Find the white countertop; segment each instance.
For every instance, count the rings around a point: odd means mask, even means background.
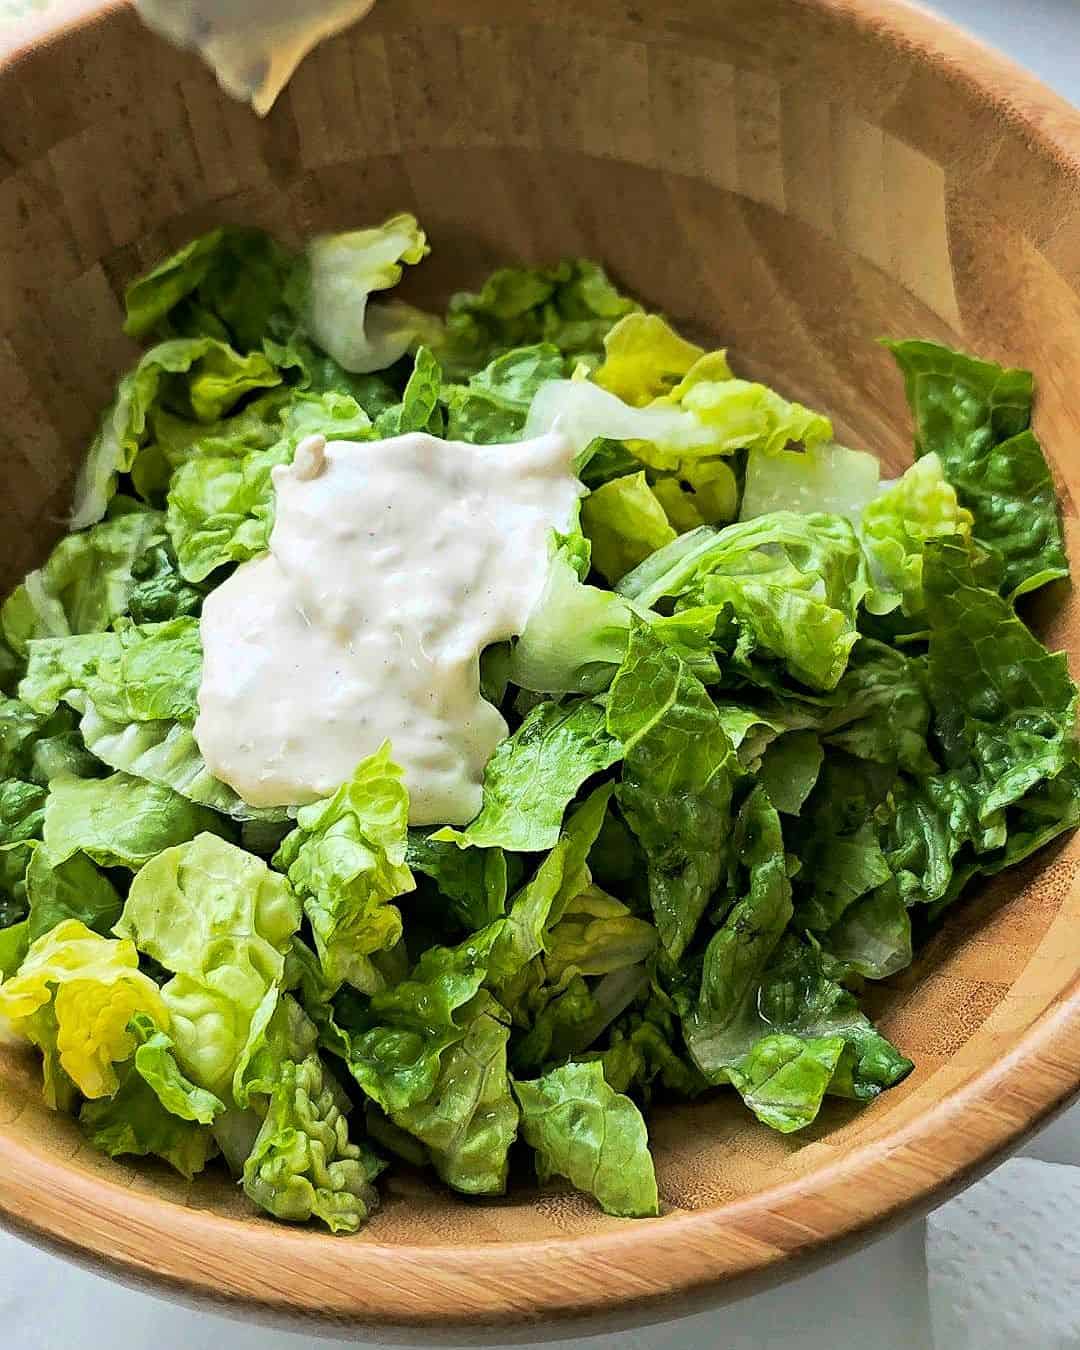
[[[917,1222],[824,1270],[725,1309],[597,1341],[561,1342],[564,1347],[605,1345],[606,1350],[876,1350],[928,1350],[931,1345],[923,1223]],[[0,1233],[0,1326],[10,1350],[231,1350],[326,1350],[346,1342],[271,1330],[177,1307],[92,1275]],[[1068,97],[1080,104],[1080,0],[939,0],[928,6],[963,24],[1026,65]],[[1080,1104],[1048,1128],[1023,1151],[1028,1157],[1080,1166]],[[14,29],[28,35],[48,26],[49,0],[0,0],[0,46],[10,46]],[[1080,1340],[1024,1340],[1011,1330],[997,1339],[1015,1350],[1071,1350]],[[954,1333],[949,1350],[968,1350],[963,1330]],[[970,1343],[991,1350],[983,1333]]]

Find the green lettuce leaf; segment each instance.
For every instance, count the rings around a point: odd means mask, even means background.
[[[131,469],[132,482],[140,498],[156,507],[163,507],[174,472],[190,460],[204,456],[238,456],[243,453],[268,448],[280,438],[282,419],[298,396],[293,388],[277,387],[241,405],[235,411],[211,423],[201,423],[156,406],[150,410],[146,443],[138,452]]]
[[[753,789],[737,817],[732,845],[736,886],[746,890],[734,903],[706,947],[698,1003],[687,1030],[688,1043],[693,1051],[694,1041],[707,1027],[709,1035],[719,1042],[737,1024],[792,915],[791,886],[788,878],[780,820],[763,787]]]
[[[422,892],[425,885],[423,878],[428,878],[437,890],[440,904],[451,909],[459,923],[468,930],[475,931],[495,921],[504,915],[508,888],[507,858],[500,848],[483,849],[474,847],[463,850],[452,842],[435,839],[433,830],[409,829],[405,862],[414,874],[421,873],[419,888]]]
[[[757,775],[777,810],[785,814],[798,815],[815,784],[822,765],[824,752],[817,734],[809,729],[783,735],[769,745],[763,755]]]
[[[740,448],[776,453],[793,441],[810,451],[832,439],[832,424],[824,415],[788,400],[767,386],[733,378],[723,351],[715,351],[700,357],[667,398],[689,412],[722,440],[715,450]],[[654,467],[677,467],[658,463]]]
[[[583,1057],[590,1060],[596,1054],[602,1064],[605,1078],[615,1092],[637,1095],[648,1105],[655,1083],[659,1083],[666,1093],[690,1099],[705,1091],[708,1085],[695,1067],[683,1057],[677,1021],[666,1004],[653,993],[641,1010],[634,1008],[622,1016],[609,1030],[607,1048]]]
[[[138,1074],[151,1088],[161,1104],[169,1113],[183,1120],[205,1125],[211,1124],[225,1109],[224,1104],[212,1094],[190,1082],[181,1072],[176,1062],[172,1040],[144,1013],[135,1013],[129,1028],[137,1042],[134,1058],[134,1066]]]
[[[585,976],[602,976],[647,961],[658,947],[658,936],[654,926],[633,914],[629,907],[594,885],[590,885],[568,901],[562,915],[546,935],[544,964],[548,979],[560,984],[570,972]]]
[[[229,787],[212,776],[206,765],[191,729],[182,722],[163,719],[123,722],[104,717],[88,698],[78,727],[87,748],[108,767],[168,788],[194,803],[243,821],[285,818],[285,810],[251,808]]]
[[[269,1097],[280,1077],[285,1061],[302,1062],[317,1051],[319,1027],[290,993],[284,993],[278,1000],[271,1017],[255,1029],[246,1046],[239,1071],[234,1078],[234,1098],[240,1107],[256,1109],[266,1107],[259,1099]],[[286,984],[292,984],[292,965],[298,951],[307,949],[295,935],[286,954]],[[322,987],[312,1003],[321,1017],[321,1006],[333,991],[321,981]],[[307,998],[311,991],[304,985],[301,996]]]
[[[128,286],[125,293],[126,333],[137,338],[152,333],[162,336],[208,336],[230,342],[240,351],[259,348],[275,313],[282,305],[285,284],[293,262],[289,254],[261,230],[229,226],[217,228],[195,239]]]
[[[861,897],[892,881],[892,872],[878,841],[876,828],[868,821],[851,835],[839,835],[822,830],[811,849],[803,856],[804,868],[799,879],[808,891],[806,899],[800,903],[797,915],[798,925],[812,931],[828,930],[841,920],[853,903]]]
[[[442,397],[447,406],[447,434],[449,438],[481,445],[517,440],[524,425],[532,399],[543,384],[564,375],[564,358],[559,349],[549,342],[507,350],[469,378],[467,384],[443,386]]]
[[[142,337],[156,330],[175,307],[195,292],[215,262],[224,240],[225,230],[218,228],[193,240],[145,274],[128,285],[125,294],[126,321],[125,330],[131,337]]]
[[[41,837],[44,821],[44,810],[47,794],[43,787],[35,783],[27,783],[14,778],[0,782],[0,844],[9,845]]]
[[[43,567],[29,574],[4,603],[0,615],[4,636],[15,651],[25,655],[29,639],[104,631],[127,610],[136,586],[134,567],[143,554],[165,542],[164,520],[158,513],[140,512],[101,522],[78,534],[68,535],[55,547]]]
[[[813,688],[831,690],[839,681],[857,638],[856,615],[867,588],[862,551],[852,525],[841,517],[780,512],[716,530],[705,528],[687,533],[656,552],[620,581],[617,591],[638,605],[651,608],[667,597],[681,605],[729,605],[751,650],[784,662],[792,676]]]
[[[830,750],[822,766],[816,787],[806,804],[798,822],[789,824],[788,845],[801,862],[794,882],[798,898],[796,927],[820,933],[831,928],[856,900],[892,880],[892,871],[879,843],[878,812],[882,810],[895,779],[895,769],[853,759]]]
[[[285,953],[300,923],[301,909],[285,878],[271,871],[262,860],[210,834],[201,834],[191,842],[159,852],[135,876],[116,930],[174,975],[161,992],[169,1011],[178,1062],[196,1083],[230,1102],[260,1035],[275,1011],[285,972]]]
[[[274,336],[264,338],[263,348],[270,359],[294,380],[296,389],[313,396],[332,394],[353,399],[374,422],[379,415],[400,403],[402,395],[400,368],[391,368],[382,372],[358,373],[348,372],[328,354],[315,346],[296,324],[294,319],[290,326],[276,326]]]
[[[26,871],[26,887],[29,912],[27,934],[29,941],[34,941],[67,919],[77,919],[102,936],[110,933],[122,910],[122,900],[115,887],[84,855],[78,853],[56,865],[44,847],[33,848]]]
[[[824,441],[810,449],[753,449],[747,457],[743,495],[739,514],[742,521],[779,511],[838,514],[855,521],[875,499],[879,491],[880,463],[876,456],[844,447],[830,441]]]
[[[0,931],[0,975],[5,981],[14,974],[25,958],[29,947],[28,923],[25,919],[17,922],[8,922]]]
[[[967,551],[945,542],[928,549],[925,581],[931,632],[928,659],[928,681],[936,713],[938,732],[950,767],[973,762],[985,791],[979,806],[980,822],[1022,797],[1042,779],[1056,777],[1076,756],[1075,724],[1078,692],[1069,675],[1066,654],[1049,654],[1004,600],[976,584]]]
[[[119,1088],[114,1096],[84,1103],[79,1113],[79,1122],[89,1142],[97,1149],[111,1157],[157,1155],[189,1181],[204,1168],[218,1150],[210,1130],[176,1116],[164,1108],[154,1091],[130,1064],[121,1067]]]
[[[252,968],[272,972],[277,979],[283,971],[283,954],[300,922],[300,906],[285,878],[270,870],[264,862],[214,835],[202,834],[190,842],[158,853],[134,878],[116,932],[132,939],[140,950],[174,973],[201,974],[218,941],[243,943]]]
[[[968,765],[963,769],[941,773],[918,780],[900,780],[894,788],[890,800],[891,811],[881,829],[881,847],[906,905],[931,904],[953,899],[979,869],[975,863],[967,860],[954,870],[954,859],[970,845],[979,853],[1004,848],[1008,831],[1002,813],[995,813],[984,827],[979,821],[980,792],[976,772]]]
[[[393,947],[402,936],[401,912],[389,901],[415,888],[406,860],[409,799],[400,768],[391,761],[389,742],[360,763],[352,777],[331,796],[299,809],[294,830],[286,836],[274,858],[274,866],[286,873],[297,895],[302,899],[325,975],[334,985],[346,979],[364,989],[370,984],[368,956],[377,951]]]
[[[468,388],[472,396],[484,398],[506,411],[520,415],[519,430],[536,391],[550,380],[560,378],[564,372],[565,359],[559,348],[551,343],[542,342],[533,345],[516,347],[494,358],[488,365],[469,377]]]
[[[640,463],[623,442],[602,437],[596,437],[575,458],[575,470],[578,477],[588,489],[592,490],[612,480],[640,470]],[[673,518],[672,523],[678,528],[682,528]]]
[[[514,897],[506,920],[496,925],[489,966],[489,978],[501,995],[507,982],[516,978],[532,959],[546,949],[549,929],[561,919],[568,904],[588,886],[589,877],[586,861],[603,823],[613,789],[610,783],[597,788],[569,816],[557,842],[541,863],[533,877]]]
[[[571,542],[562,542],[552,556],[543,591],[510,655],[509,679],[521,688],[543,693],[593,693],[605,689],[626,654],[631,608],[613,592],[584,584],[574,563]]]
[[[680,534],[705,524],[725,524],[735,519],[739,504],[739,481],[728,460],[718,457],[702,456],[683,462],[675,474],[654,474],[653,491],[672,526]]]
[[[932,774],[937,767],[928,745],[931,710],[924,662],[864,636],[854,648],[846,671],[838,686],[836,708],[827,710],[818,723],[824,742],[859,758],[883,764],[894,764],[914,774]]]
[[[885,979],[908,966],[912,958],[912,936],[910,916],[896,885],[890,882],[861,897],[846,908],[837,923],[822,936],[822,943],[828,953],[860,975],[869,979]]]
[[[135,1013],[144,1012],[159,1025],[169,1025],[169,1014],[156,984],[138,970],[138,956],[133,942],[104,939],[76,919],[66,919],[32,943],[17,972],[0,986],[0,1013],[10,1021],[14,1031],[32,1041],[44,1052],[45,1098],[51,1107],[71,1108],[74,1085],[87,1098],[112,1096],[120,1086],[115,1065],[129,1058],[136,1045],[128,1024]]]
[[[628,404],[642,406],[659,397],[669,394],[705,353],[702,348],[682,338],[659,315],[634,312],[620,319],[603,338],[604,360],[594,373],[595,382]]]
[[[742,998],[737,1004],[722,984],[729,972],[723,963],[704,969],[698,1005],[683,1023],[687,1044],[695,1063],[711,1082],[731,1081],[758,1118],[784,1133],[803,1128],[815,1119],[825,1092],[868,1101],[903,1078],[913,1068],[862,1014],[853,995],[827,976],[820,950],[788,934],[782,938],[758,976],[738,985]]]
[[[479,991],[486,978],[492,949],[503,925],[495,923],[453,948],[433,946],[426,949],[406,979],[367,998],[344,991],[335,1000],[333,1025],[323,1031],[326,1047],[342,1056],[360,1087],[389,1117],[433,1096],[444,1052],[463,1038],[469,1018],[462,1012]]]
[[[43,839],[50,858],[59,865],[80,851],[104,867],[119,866],[136,870],[163,850],[192,839],[202,831],[220,832],[227,828],[216,814],[189,801],[161,785],[117,773],[102,779],[81,779],[61,774],[51,782],[45,809]]]
[[[704,355],[670,393],[642,407],[634,407],[599,385],[582,378],[545,383],[532,402],[524,434],[541,435],[556,425],[581,455],[597,437],[627,442],[637,458],[653,469],[683,473],[699,457],[729,454],[742,448],[776,452],[793,440],[813,446],[832,437],[832,426],[825,417],[785,400],[766,386],[733,378],[721,352]]]
[[[590,699],[572,699],[562,703],[544,702],[535,707],[513,735],[499,744],[485,770],[483,804],[479,815],[463,832],[447,828],[432,836],[437,840],[453,841],[461,847],[495,847],[524,852],[538,851],[555,846],[566,807],[586,780],[614,764],[622,754],[619,743],[606,724],[604,708]]]
[[[413,216],[401,213],[375,228],[318,237],[309,244],[302,275],[294,280],[294,302],[311,337],[345,370],[361,374],[381,370],[393,364],[419,340],[436,341],[440,332],[437,319],[399,301],[369,303],[372,294],[395,286],[402,276],[404,264],[417,265],[429,252],[425,234]]]
[[[924,577],[930,633],[928,680],[945,767],[940,773],[896,784],[882,831],[882,847],[906,904],[930,904],[936,911],[953,900],[975,874],[996,872],[1074,826],[1080,789],[1075,723],[1077,695],[1064,654],[1050,654],[1016,615],[1010,602],[978,583],[970,552],[955,543],[936,541],[927,544]]]
[[[382,437],[389,437],[415,432],[425,432],[440,436],[444,430],[444,415],[440,403],[442,384],[441,367],[429,348],[421,345],[416,354],[413,366],[403,392],[401,402],[383,410],[375,420],[375,432]]]
[[[28,906],[26,876],[35,846],[43,831],[46,792],[40,785],[15,779],[0,781],[0,928],[15,924],[25,918]],[[20,938],[16,945],[23,945]]]
[[[1075,829],[1080,822],[1080,766],[1072,762],[1057,778],[1042,783],[1008,810],[1009,832],[1004,844],[996,855],[980,857],[978,870],[985,875],[994,875],[1020,862],[1067,830]],[[942,905],[930,907],[931,919],[963,888],[962,873],[959,885],[955,878],[951,895],[946,895]]]
[[[128,1027],[136,1042],[135,1054],[119,1071],[120,1085],[114,1096],[84,1103],[79,1115],[80,1123],[92,1144],[110,1156],[154,1154],[163,1158],[188,1179],[202,1170],[217,1148],[208,1127],[225,1109],[221,1100],[190,1082],[177,1067],[171,1040],[145,1013],[135,1013]]]
[[[644,471],[615,479],[596,489],[583,500],[581,508],[581,527],[591,543],[593,565],[612,584],[657,550],[677,537],[660,502],[648,484]]]
[[[77,530],[100,520],[115,492],[118,474],[130,472],[141,447],[146,443],[150,410],[160,401],[168,401],[176,410],[208,423],[218,419],[250,391],[274,387],[281,382],[281,376],[260,352],[243,356],[225,343],[210,337],[172,338],[150,349],[122,380],[80,471],[76,485],[71,525]]]
[[[244,1167],[243,1182],[247,1196],[277,1218],[300,1223],[316,1217],[334,1232],[355,1232],[378,1205],[372,1182],[384,1166],[365,1145],[349,1141],[346,1113],[349,1100],[316,1055],[298,1063],[286,1061],[271,1095],[269,1109]]]
[[[199,614],[204,597],[204,588],[187,582],[182,576],[170,541],[147,549],[133,564],[132,573],[133,584],[128,597],[127,611],[134,623],[143,624],[164,622],[177,618]]]
[[[516,1077],[539,1072],[576,1057],[593,1043],[612,1016],[600,1021],[600,1007],[586,979],[574,973],[559,983],[547,983],[543,959],[536,958],[535,969],[522,972],[522,977],[506,985],[501,992],[513,1005],[513,1022],[523,1030],[514,1038],[511,1053],[511,1066]]]
[[[11,778],[44,786],[58,775],[68,772],[82,778],[92,778],[101,771],[101,766],[88,754],[77,731],[75,714],[66,708],[40,714],[21,699],[0,696],[0,779]]]
[[[537,1172],[542,1183],[554,1176],[565,1176],[576,1189],[592,1194],[607,1213],[624,1217],[644,1217],[659,1214],[659,1201],[645,1123],[632,1100],[610,1089],[599,1062],[566,1064],[533,1081],[514,1081],[513,1087],[521,1109],[521,1133],[535,1151]]]
[[[925,601],[922,584],[924,547],[927,539],[957,536],[969,540],[973,519],[970,511],[959,505],[955,489],[945,478],[939,455],[929,451],[907,470],[898,482],[869,503],[862,514],[862,537],[870,562],[874,586],[867,598],[867,607],[875,614],[884,614],[901,605],[903,614],[911,619],[924,615]]]
[[[422,1143],[427,1156],[440,1178],[454,1189],[468,1194],[495,1195],[505,1192],[510,1147],[517,1135],[519,1112],[511,1092],[507,1070],[507,1044],[510,1033],[506,1013],[485,990],[480,992],[460,1015],[465,1027],[463,1038],[447,1049],[442,1058],[438,1077],[430,1097],[392,1114],[392,1123]]]
[[[928,341],[886,342],[903,372],[907,395],[915,420],[917,456],[935,452],[962,505],[974,515],[974,538],[999,555],[1004,562],[1003,590],[1014,597],[1068,574],[1068,563],[1053,481],[1038,441],[1030,429],[1033,388],[1031,373],[984,362]]]
[[[761,1122],[782,1133],[788,1133],[807,1127],[816,1117],[822,1100],[837,1071],[845,1046],[843,1036],[806,1037],[777,1033],[763,1036],[747,1053],[726,1069],[727,1076],[747,1106]]]
[[[280,437],[268,446],[253,449],[223,441],[179,465],[169,486],[166,523],[184,578],[197,583],[226,563],[246,561],[267,550],[274,517],[273,467],[291,462],[296,446],[307,436],[319,432],[334,440],[364,440],[374,434],[369,416],[350,395],[331,393],[316,395],[298,395],[283,414]]]
[[[108,767],[172,790],[193,802],[241,820],[282,818],[285,812],[252,808],[209,772],[192,731],[202,667],[202,651],[197,620],[185,617],[164,623],[137,625],[120,622],[116,632],[81,638],[34,640],[30,645],[28,670],[22,686],[29,703],[47,713],[61,697],[80,710],[79,733],[87,751]],[[65,742],[42,745],[35,759],[84,776],[89,772]]]
[[[730,1080],[759,1119],[784,1132],[802,1128],[815,1118],[826,1091],[868,1099],[900,1079],[912,1067],[871,1026],[850,994],[828,976],[819,949],[785,933],[792,916],[792,898],[779,819],[762,788],[756,788],[745,803],[738,820],[732,855],[739,863],[732,880],[743,893],[728,912],[706,950],[697,999],[683,1017],[686,1042],[696,1066],[713,1084]]]
[[[0,695],[0,778],[15,778],[34,781],[37,776],[33,770],[35,743],[46,730],[48,716],[37,712],[19,698]],[[65,718],[61,723],[65,728],[68,724]]]
[[[734,748],[704,687],[677,655],[658,640],[644,623],[634,620],[626,659],[612,685],[607,710],[607,732],[622,743],[625,759],[617,796],[623,814],[648,857],[649,893],[657,928],[667,952],[677,960],[691,940],[725,863],[733,787],[740,770]]]
[[[719,430],[704,426],[692,413],[665,399],[639,408],[626,403],[612,393],[587,379],[574,378],[548,382],[537,391],[526,419],[524,434],[527,438],[546,434],[556,427],[570,441],[578,458],[585,458],[592,443],[598,439],[626,442],[639,462],[661,469],[677,469],[681,463],[696,456],[731,452],[741,445],[741,431],[732,439]]]
[[[588,864],[593,880],[604,889],[634,901],[639,913],[647,912],[647,891],[643,883],[646,870],[645,856],[628,826],[612,804],[604,819],[588,858]]]
[[[454,376],[472,374],[509,349],[544,343],[556,346],[564,355],[598,359],[604,336],[621,317],[640,308],[635,302],[619,294],[600,266],[587,260],[567,260],[551,268],[505,268],[492,274],[478,293],[459,292],[451,298],[447,311],[445,346],[439,353],[445,367]]]
[[[20,697],[36,712],[50,714],[63,699],[81,711],[88,697],[100,715],[118,723],[172,719],[194,724],[202,665],[202,653],[198,621],[187,616],[161,624],[135,625],[120,620],[116,631],[59,638],[35,639],[28,646],[28,670],[20,685]]]

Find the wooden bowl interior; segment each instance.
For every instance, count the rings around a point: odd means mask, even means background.
[[[262,225],[291,241],[413,209],[429,232],[433,254],[409,279],[410,298],[432,304],[503,262],[584,255],[602,259],[622,285],[690,331],[730,345],[733,364],[833,413],[841,437],[900,466],[910,459],[910,426],[898,377],[876,336],[932,336],[1036,371],[1039,381],[1038,427],[1054,465],[1074,555],[1080,372],[1080,175],[1053,137],[1077,126],[1050,97],[1023,83],[1024,109],[1005,107],[970,74],[978,50],[910,11],[816,0],[670,0],[635,10],[599,0],[450,0],[438,6],[398,0],[310,57],[264,124],[223,97],[200,65],[146,35],[124,9],[59,37],[0,72],[0,382],[7,414],[0,516],[0,570],[5,587],[41,558],[60,529],[74,471],[114,381],[134,352],[120,330],[122,287],[135,273],[193,234],[221,220]],[[678,1218],[750,1202],[754,1237],[713,1247],[713,1274],[756,1268],[892,1213],[978,1162],[1077,1085],[1080,1057],[1059,1056],[1029,1103],[991,1099],[976,1086],[1004,1057],[1021,1054],[1037,1022],[1074,995],[1080,949],[1079,847],[1066,841],[964,904],[910,969],[871,996],[885,1031],[917,1062],[910,1079],[866,1110],[830,1104],[813,1130],[787,1139],[758,1126],[729,1096],[656,1114],[653,1129],[665,1217],[634,1229],[655,1234],[658,1292],[680,1287]],[[466,1203],[420,1175],[392,1173],[379,1218],[351,1241],[285,1232],[253,1214],[225,1175],[211,1172],[190,1186],[160,1167],[107,1162],[82,1144],[76,1127],[42,1107],[33,1064],[9,1051],[0,1081],[0,1206],[25,1223],[146,1272],[273,1302],[273,1282],[226,1260],[180,1269],[168,1249],[183,1213],[198,1212],[211,1241],[335,1266],[322,1306],[379,1320],[450,1320],[463,1315],[453,1290],[428,1303],[370,1278],[364,1251],[482,1249],[509,1242],[540,1248],[546,1239],[625,1239],[629,1229],[574,1193],[520,1187],[502,1202]],[[882,1172],[871,1194],[819,1190],[817,1178],[872,1144],[883,1157],[967,1084],[978,1107],[925,1140],[921,1175]],[[1050,642],[1077,652],[1077,605],[1065,587],[1041,605]],[[120,1241],[112,1217],[135,1204],[145,1229]],[[564,1294],[566,1307],[598,1307],[610,1294],[586,1288]],[[66,1207],[40,1195],[46,1172],[75,1196]],[[770,1189],[798,1179],[796,1207],[777,1210]],[[953,64],[926,55],[926,42],[952,44]],[[304,1296],[288,1288],[278,1301],[296,1306]]]

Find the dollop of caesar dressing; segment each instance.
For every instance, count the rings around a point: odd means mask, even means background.
[[[508,729],[500,713],[480,696],[479,654],[484,647],[520,633],[545,584],[551,529],[568,529],[583,487],[572,472],[573,447],[555,431],[530,441],[486,446],[444,441],[421,432],[374,442],[329,442],[317,435],[299,444],[292,464],[273,469],[277,512],[267,555],[243,565],[205,600],[201,624],[204,659],[195,736],[210,770],[254,807],[300,805],[328,794],[351,775],[358,762],[389,738],[409,789],[411,824],[465,824],[480,808],[484,766]]]
[[[222,88],[232,97],[249,102],[260,116],[266,114],[302,59],[317,44],[365,16],[375,0],[136,0],[136,8],[147,25],[182,48],[196,48],[213,70]]]

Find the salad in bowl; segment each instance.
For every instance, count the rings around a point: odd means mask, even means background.
[[[188,1177],[220,1159],[272,1216],[354,1232],[377,1208],[379,1174],[389,1166],[425,1167],[462,1194],[500,1195],[517,1156],[627,1218],[660,1212],[646,1117],[653,1102],[734,1090],[763,1127],[793,1133],[813,1123],[828,1095],[869,1103],[913,1068],[862,1009],[865,988],[908,967],[915,947],[972,882],[1016,864],[1080,821],[1075,689],[1064,656],[1046,651],[1016,601],[1069,574],[1053,481],[1032,426],[1032,377],[926,341],[889,340],[915,420],[915,464],[888,482],[874,453],[836,444],[829,417],[750,380],[621,292],[594,261],[500,270],[437,317],[385,294],[429,251],[418,222],[404,213],[377,227],[317,239],[295,254],[261,232],[224,226],[194,241],[127,288],[127,332],[147,345],[104,416],[79,478],[68,533],[0,610],[0,1011],[8,1032],[41,1052],[45,1097],[108,1155],[156,1155]]]

